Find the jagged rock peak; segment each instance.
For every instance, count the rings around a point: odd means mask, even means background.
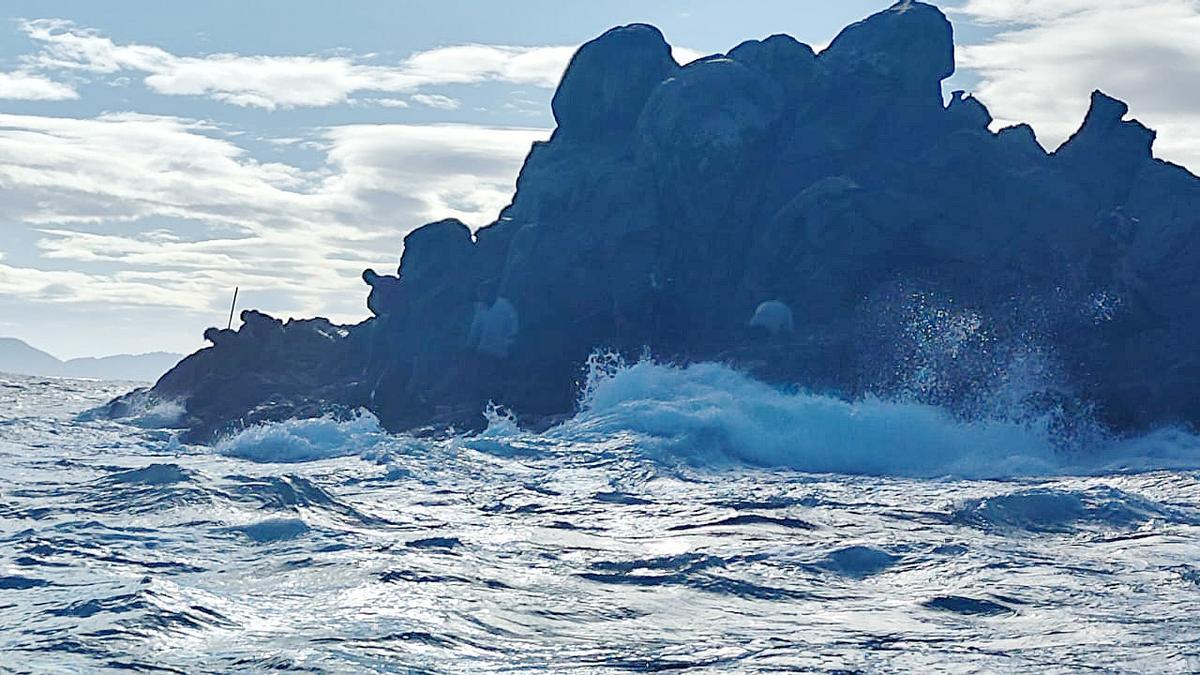
[[[1023,156],[1027,159],[1040,160],[1047,157],[1047,153],[1038,141],[1034,129],[1029,125],[1023,123],[1002,128],[997,132],[996,136],[1002,146],[1014,152],[1019,156]]]
[[[657,28],[644,24],[632,24],[611,29],[581,47],[572,58],[552,100],[552,111],[558,126],[556,136],[587,142],[611,140],[627,136],[633,129],[646,101],[655,87],[678,69],[669,45]]]
[[[1054,160],[1061,165],[1077,172],[1080,180],[1098,201],[1102,211],[1120,206],[1127,199],[1135,178],[1152,160],[1152,149],[1156,133],[1136,120],[1123,120],[1129,109],[1125,103],[1096,90],[1092,93],[1090,108],[1080,129],[1053,153]]]
[[[1089,123],[1112,125],[1120,122],[1128,112],[1128,105],[1121,100],[1111,97],[1099,90],[1094,90],[1091,95],[1090,107],[1085,121],[1085,125]]]
[[[954,121],[967,128],[987,129],[994,120],[985,105],[976,98],[962,90],[952,92],[951,100],[947,107],[947,111]]]
[[[927,91],[953,74],[955,69],[952,25],[939,9],[926,3],[904,0],[883,11],[845,28],[820,55],[821,62],[838,73],[880,77],[907,91]]]
[[[1152,157],[1152,147],[1157,133],[1146,127],[1136,120],[1123,120],[1129,109],[1127,104],[1096,89],[1091,95],[1090,107],[1079,130],[1058,149],[1057,155],[1069,157],[1074,154],[1095,146],[1104,146],[1109,150],[1120,150],[1136,156],[1147,158]]]

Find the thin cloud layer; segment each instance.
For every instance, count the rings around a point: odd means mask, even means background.
[[[456,45],[417,52],[395,65],[377,65],[366,59],[343,56],[261,56],[222,53],[203,56],[180,56],[153,45],[117,43],[96,31],[54,18],[22,22],[22,30],[42,48],[25,59],[27,66],[43,70],[62,70],[98,74],[143,73],[145,86],[161,95],[201,96],[236,105],[266,109],[327,106],[346,103],[357,93],[412,93],[431,86],[497,81],[548,88],[555,87],[575,47],[567,46]]]
[[[394,268],[404,234],[424,222],[453,215],[477,227],[490,221],[511,196],[515,175],[532,142],[547,137],[547,130],[450,125],[352,125],[318,130],[306,141],[324,152],[322,165],[309,169],[258,160],[233,140],[237,135],[210,123],[172,117],[120,114],[80,119],[0,114],[0,219],[18,241],[22,232],[37,249],[20,262],[9,254],[0,266],[0,294],[42,302],[161,307],[202,313],[221,305],[232,285],[250,287],[273,298],[269,309],[284,315],[322,313],[349,320],[363,315],[359,274],[365,266]]]
[[[416,94],[411,97],[414,102],[433,108],[447,111],[460,109],[461,102],[451,97],[435,94]]]
[[[984,24],[1000,31],[982,44],[959,46],[959,66],[976,72],[982,78],[976,95],[987,104],[1000,125],[1024,121],[1031,123],[1043,144],[1053,150],[1078,127],[1087,108],[1090,91],[1098,88],[1131,104],[1131,114],[1159,132],[1156,155],[1200,171],[1200,4],[1194,0],[1069,0],[1053,3],[1030,0],[969,0],[956,12],[957,17]]]
[[[0,71],[0,100],[50,101],[74,100],[79,98],[78,93],[71,86],[48,79],[43,76],[20,71],[12,72]]]

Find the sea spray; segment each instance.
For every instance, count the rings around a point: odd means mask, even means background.
[[[1044,471],[1054,466],[1055,450],[1045,430],[1035,424],[993,420],[963,421],[936,407],[919,403],[886,401],[872,396],[855,402],[802,391],[787,393],[727,366],[711,363],[675,367],[644,360],[602,371],[585,387],[579,415],[551,432],[562,437],[578,433],[593,437],[632,431],[644,436],[645,450],[661,457],[694,462],[730,462],[793,468],[805,471],[900,475],[1006,475],[1015,470]]]
[[[542,434],[521,430],[516,415],[494,403],[482,412],[489,423],[481,433],[447,437],[444,443],[386,434],[372,415],[364,410],[347,420],[325,417],[259,425],[227,437],[216,445],[221,454],[264,462],[300,462],[343,456],[359,456],[371,462],[387,463],[399,453],[476,452],[509,457],[558,453],[632,452],[662,462],[714,468],[748,465],[810,472],[922,477],[1006,478],[1200,467],[1200,439],[1187,430],[1167,428],[1127,438],[1093,434],[1085,444],[1063,442],[1061,417],[1039,416],[998,404],[973,420],[939,406],[873,395],[852,400],[769,385],[724,364],[704,363],[682,366],[659,363],[647,357],[631,363],[615,353],[597,352],[588,360],[580,386],[579,410],[574,416]],[[1004,410],[1017,410],[1013,417],[1003,417]]]
[[[346,419],[337,419],[330,416],[256,425],[217,441],[216,449],[220,454],[261,462],[302,462],[333,457],[363,454],[387,438],[375,416],[363,409]]]
[[[726,365],[709,362],[675,367],[644,359],[631,364],[612,354],[599,354],[589,360],[589,378],[581,388],[580,411],[575,417],[549,432],[553,437],[588,442],[633,434],[642,451],[662,460],[711,465],[747,464],[804,471],[903,476],[950,476],[986,478],[1192,467],[1200,464],[1200,439],[1184,429],[1163,429],[1137,437],[1119,438],[1098,431],[1085,410],[1065,437],[1064,424],[1069,415],[1060,408],[1038,416],[1015,404],[982,406],[980,416],[968,419],[945,408],[910,400],[868,396],[855,400],[774,387]],[[997,395],[1018,396],[1013,390],[1031,385],[1017,376]]]

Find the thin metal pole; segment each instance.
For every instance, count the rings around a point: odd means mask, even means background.
[[[232,322],[236,306],[239,289],[240,288],[236,287],[234,293],[229,316],[229,320],[227,326],[227,330],[231,329],[232,325]]]

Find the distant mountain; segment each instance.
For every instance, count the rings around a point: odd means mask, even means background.
[[[22,374],[45,375],[57,374],[63,369],[63,362],[51,355],[35,348],[20,340],[13,338],[0,338],[0,372],[8,372]]]
[[[63,363],[65,377],[90,378],[108,380],[132,380],[153,382],[179,362],[182,358],[182,354],[163,352],[155,352],[135,355],[122,354],[96,358],[81,358],[69,360]]]
[[[53,377],[65,377],[110,380],[155,381],[183,357],[174,353],[158,352],[136,355],[118,355],[96,358],[80,358],[63,361],[20,340],[13,338],[0,338],[0,372]]]

